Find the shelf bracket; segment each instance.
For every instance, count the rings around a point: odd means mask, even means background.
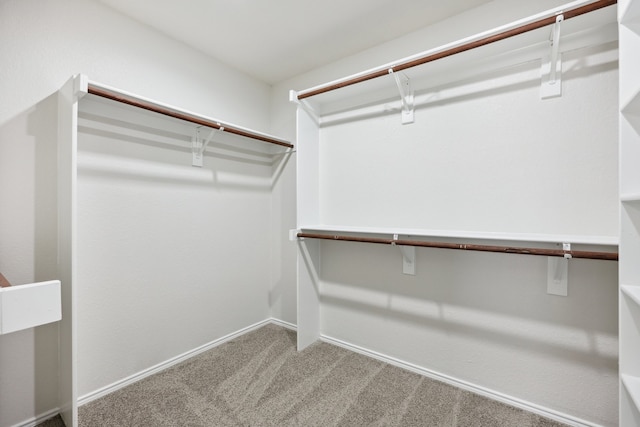
[[[398,234],[394,234],[393,237],[394,242],[392,242],[392,245],[398,247],[402,255],[403,261],[403,274],[411,275],[415,275],[415,247],[413,246],[396,245],[395,242],[398,238]]]
[[[411,86],[409,78],[405,74],[394,72],[393,68],[389,68],[388,73],[394,77],[401,99],[402,111],[401,116],[402,124],[409,124],[414,122],[414,93]]]
[[[204,152],[207,146],[212,139],[215,133],[224,131],[224,126],[220,125],[220,123],[216,124],[220,127],[217,129],[213,128],[209,134],[206,140],[202,141],[199,135],[199,128],[196,129],[196,135],[192,139],[192,166],[197,167],[202,167],[203,165]]]
[[[556,16],[556,21],[551,31],[550,40],[551,48],[549,57],[544,58],[542,62],[541,73],[541,99],[560,97],[562,93],[562,84],[561,80],[562,70],[562,56],[559,50],[561,24],[564,19],[564,15],[560,14]]]
[[[548,270],[547,293],[551,295],[568,296],[568,268],[569,260],[573,256],[569,253],[565,253],[563,258],[555,257],[548,257]],[[571,251],[571,243],[563,243],[563,251],[567,252]]]

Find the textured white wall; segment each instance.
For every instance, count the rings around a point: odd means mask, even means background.
[[[0,269],[12,282],[21,283],[54,278],[56,238],[56,198],[55,171],[56,99],[52,96],[74,73],[84,73],[94,80],[187,109],[260,130],[268,130],[269,87],[123,16],[94,1],[76,0],[5,0],[0,3],[0,94],[0,201]],[[57,326],[53,325],[0,337],[0,426],[7,426],[27,420],[57,406]],[[240,296],[250,302],[209,329],[215,333],[228,332],[246,326],[249,319],[264,319],[268,314],[268,299],[266,287],[258,290],[258,283],[245,283],[230,292],[225,302],[239,302]],[[192,328],[183,327],[176,341],[166,340],[160,356],[168,358],[214,338],[210,335],[205,337],[208,325],[199,323]],[[168,198],[165,202],[180,206],[183,188],[168,182],[153,182],[158,185],[153,194],[162,194]],[[81,362],[81,378],[90,378],[83,390],[114,380],[87,371],[94,368],[86,357]],[[193,322],[211,320],[219,307],[216,302],[204,310],[203,303],[193,313]],[[257,240],[244,241],[242,246],[253,247],[262,256],[269,257],[268,240],[261,234]],[[117,292],[107,293],[105,303],[119,300],[135,311],[140,302],[122,295],[119,288]],[[244,262],[237,254],[222,251],[229,268],[243,268]],[[85,336],[96,326],[94,339],[99,342],[103,318],[83,324]],[[81,231],[85,240],[100,227],[85,223]],[[166,314],[168,319],[177,312],[189,310],[188,304],[183,301]],[[90,265],[99,264],[102,259],[90,258],[95,253],[87,250],[83,259]],[[146,358],[141,362],[132,362],[129,373],[153,361]],[[119,187],[106,180],[91,185],[103,185],[107,192]],[[256,198],[262,209],[270,203],[260,191]],[[118,357],[129,364],[129,348],[123,347]],[[103,200],[95,203],[96,212],[104,215]],[[192,258],[191,254],[178,253],[175,262]],[[227,197],[240,199],[245,192],[239,190]],[[258,268],[264,275],[264,282],[268,281],[269,271]],[[201,260],[205,265],[221,261]],[[240,222],[227,225],[230,231]],[[118,213],[117,204],[109,212]],[[214,211],[209,221],[216,221]],[[149,215],[150,222],[159,219]],[[95,220],[108,220],[100,215]],[[163,293],[160,298],[174,296]],[[84,294],[88,300],[96,296]],[[186,216],[178,221],[189,221]],[[91,246],[97,252],[100,246]]]
[[[374,245],[327,242],[322,244],[321,333],[542,407],[602,425],[617,425],[617,263],[598,261],[570,261],[568,298],[546,295],[546,258],[417,249],[417,276],[401,275],[401,256],[395,248]],[[597,176],[592,191],[585,185],[579,194],[569,194],[586,213],[571,220],[571,212],[556,223],[548,215],[539,222],[529,215],[521,225],[507,219],[505,231],[526,231],[527,226],[541,227],[533,232],[617,234],[616,190],[617,186],[616,108],[617,100],[617,55],[615,42],[586,56],[578,52],[567,56],[570,71],[565,74],[563,99],[540,101],[537,82],[516,84],[514,88],[501,88],[502,79],[479,81],[472,94],[417,110],[415,129],[442,131],[443,122],[455,126],[465,113],[485,107],[505,116],[504,130],[518,144],[528,139],[552,112],[587,132],[567,142],[574,147],[565,153],[563,166],[589,180]],[[406,178],[408,161],[420,178],[427,174],[416,159],[403,157],[403,162],[393,161],[403,155],[396,133],[384,129],[392,146],[376,144],[376,129],[365,137],[340,138],[340,144],[325,147],[322,166],[327,174],[323,195],[325,220],[345,225],[427,226],[416,213],[422,202],[411,190],[424,185],[419,178]],[[295,107],[287,102],[287,90],[307,88],[490,28],[564,2],[519,2],[497,1],[413,34],[274,86],[273,92],[272,123],[283,135],[295,128]],[[469,217],[438,216],[442,203],[429,218],[447,228],[465,224],[470,228],[501,231],[493,206],[481,198],[469,207]],[[387,176],[405,197],[396,200],[405,210],[371,206],[381,198],[363,196],[364,187],[389,190]],[[479,147],[489,147],[496,142],[490,135],[459,127],[452,131],[465,139],[472,133]],[[496,163],[488,149],[473,152],[480,165]],[[294,265],[295,243],[283,249],[283,256]],[[554,161],[554,154],[533,151],[534,158]],[[359,175],[380,185],[370,186],[354,182]],[[437,181],[445,192],[454,193],[449,181]],[[334,180],[330,163],[337,165],[342,181]],[[404,224],[369,223],[392,217]],[[534,206],[548,194],[528,195]],[[293,322],[295,312],[282,310],[282,317]],[[593,147],[587,151],[579,149],[585,137]],[[345,201],[345,188],[350,189],[355,201]],[[382,119],[399,123],[399,114]],[[434,136],[424,132],[423,142],[433,141]],[[563,198],[557,192],[546,206]],[[295,209],[295,199],[286,200],[291,210]],[[294,282],[283,288],[294,294]],[[373,160],[361,146],[377,154]],[[337,129],[324,128],[323,137]],[[343,131],[359,125],[343,124]],[[416,133],[420,131],[394,129],[398,132]],[[577,181],[561,184],[581,187]],[[517,68],[514,73],[536,72]],[[528,192],[540,189],[529,183]],[[384,196],[397,197],[390,190]],[[467,119],[482,119],[480,114]],[[596,199],[598,206],[588,207]]]

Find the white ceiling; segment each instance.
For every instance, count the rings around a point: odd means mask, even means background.
[[[294,76],[380,44],[489,1],[484,0],[182,0],[99,0],[105,4],[258,79],[273,84]]]

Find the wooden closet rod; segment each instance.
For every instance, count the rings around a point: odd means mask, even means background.
[[[294,148],[292,144],[277,139],[224,124],[183,113],[177,112],[170,109],[158,106],[151,103],[106,90],[89,83],[88,88],[88,93],[109,99],[136,107],[203,126],[220,130],[222,128],[226,132],[253,139],[289,148]]]
[[[12,286],[10,282],[0,273],[0,288],[9,287],[11,287]]]
[[[392,239],[348,236],[342,235],[331,235],[299,232],[296,237],[303,238],[320,239],[338,241],[345,241],[393,245],[423,247],[462,250],[531,255],[562,257],[569,254],[573,258],[577,258],[618,261],[618,252],[576,251],[567,251],[559,249],[551,249],[486,245],[453,243],[405,240],[400,239],[396,240]]]
[[[493,35],[448,49],[404,62],[342,81],[307,91],[298,93],[297,98],[302,99],[310,97],[369,80],[387,75],[392,71],[397,72],[470,50],[518,35],[550,25],[555,24],[556,20],[556,16],[551,16]],[[572,18],[606,7],[617,4],[617,0],[599,0],[599,1],[562,12],[565,20]]]

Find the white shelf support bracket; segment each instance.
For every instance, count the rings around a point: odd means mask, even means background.
[[[550,37],[551,48],[549,57],[543,58],[541,70],[541,99],[560,97],[562,93],[562,84],[561,80],[562,70],[562,56],[559,50],[561,24],[564,19],[564,15],[560,14],[556,16],[556,22],[553,27]]]
[[[205,149],[212,139],[215,133],[224,131],[224,126],[220,125],[220,123],[216,124],[220,127],[217,129],[212,129],[209,135],[205,141],[201,141],[199,134],[199,128],[196,129],[196,135],[192,139],[192,166],[197,167],[203,167],[203,163],[204,153]]]
[[[573,256],[569,253],[565,253],[564,258],[554,257],[548,257],[548,270],[547,293],[551,295],[568,296],[568,269],[569,261]],[[563,251],[567,252],[571,251],[571,243],[563,243]]]
[[[401,116],[402,124],[409,124],[414,122],[414,93],[411,86],[409,77],[401,73],[394,72],[393,68],[389,68],[388,73],[394,77],[401,99],[402,111]]]
[[[289,95],[289,100],[294,103],[301,107],[305,112],[307,112],[317,125],[319,126],[321,122],[320,116],[306,99],[298,99],[298,94],[295,90],[290,90]]]
[[[411,246],[397,245],[393,241],[392,245],[396,246],[400,250],[403,260],[403,274],[411,275],[415,275],[415,247]],[[393,239],[394,241],[398,240],[398,235],[394,233]]]

